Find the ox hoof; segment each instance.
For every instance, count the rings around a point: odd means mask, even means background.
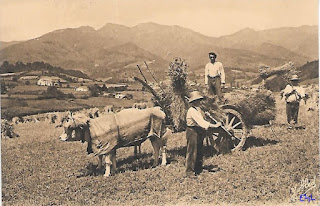
[[[110,174],[104,174],[104,177],[110,177]]]

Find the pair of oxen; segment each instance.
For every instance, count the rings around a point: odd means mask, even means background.
[[[64,129],[63,133],[59,138],[64,141],[76,141],[87,142],[87,154],[93,153],[99,157],[98,169],[102,169],[102,161],[104,156],[106,166],[104,176],[109,176],[116,172],[116,151],[118,148],[139,145],[148,139],[151,141],[154,151],[154,166],[159,165],[159,155],[162,150],[162,165],[166,165],[166,144],[168,137],[172,134],[171,130],[167,128],[164,122],[166,116],[159,106],[142,110],[133,108],[123,110],[117,113],[110,113],[104,114],[94,119],[91,119],[82,114],[73,115],[70,113],[64,120],[61,125]]]

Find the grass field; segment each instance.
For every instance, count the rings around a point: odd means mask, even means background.
[[[75,92],[73,89],[72,93],[76,96],[76,99],[61,100],[53,99],[45,99],[39,100],[38,95],[18,94],[11,94],[9,98],[7,95],[1,97],[1,113],[3,117],[10,119],[15,116],[23,116],[31,114],[43,113],[48,112],[57,111],[76,110],[84,108],[97,107],[102,110],[106,105],[113,105],[116,109],[133,107],[131,106],[137,102],[151,102],[151,94],[146,92],[138,91],[124,91],[121,93],[128,94],[132,94],[134,98],[129,100],[123,99],[108,98],[104,96],[94,97],[88,97],[89,92]],[[63,90],[64,94],[71,93],[69,89],[64,88]],[[38,87],[41,88],[47,88],[45,87]],[[41,92],[39,91],[33,91],[36,92]],[[86,98],[82,97],[86,96]]]
[[[138,160],[132,157],[134,148],[121,149],[117,150],[118,172],[115,176],[106,178],[101,174],[92,174],[93,169],[98,162],[96,157],[86,155],[86,145],[79,142],[62,142],[57,139],[63,130],[45,122],[20,124],[16,126],[16,131],[21,137],[17,139],[3,139],[1,144],[2,156],[2,200],[4,205],[149,205],[218,205],[308,205],[312,203],[300,202],[299,198],[304,189],[301,181],[316,178],[316,188],[311,189],[307,194],[312,194],[315,202],[319,203],[319,164],[318,111],[307,111],[307,107],[302,103],[300,110],[300,123],[306,125],[306,130],[289,130],[281,123],[285,123],[285,103],[277,100],[278,115],[275,124],[271,127],[259,127],[254,129],[245,146],[245,150],[229,154],[211,157],[208,146],[204,165],[206,169],[198,178],[185,178],[185,161],[186,141],[184,132],[173,134],[168,143],[168,165],[150,168],[153,161],[151,145],[149,141],[142,144],[142,157]]]

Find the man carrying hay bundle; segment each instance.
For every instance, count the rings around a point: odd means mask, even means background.
[[[306,101],[306,96],[304,88],[298,86],[299,80],[298,76],[297,75],[293,75],[290,80],[290,82],[283,91],[281,95],[285,97],[286,105],[287,121],[289,125],[292,125],[292,122],[295,126],[298,122],[298,119],[299,107],[301,99],[304,99],[305,103]]]
[[[186,133],[187,142],[186,165],[186,176],[198,175],[202,172],[203,156],[203,150],[202,152],[204,138],[206,135],[206,131],[210,128],[217,128],[221,126],[220,121],[215,124],[211,124],[210,122],[204,120],[204,112],[200,109],[201,101],[205,98],[197,91],[190,93],[189,103],[192,106],[188,109],[186,117],[187,126]]]
[[[221,88],[221,84],[223,88],[225,84],[225,74],[223,66],[221,62],[217,62],[216,60],[217,56],[214,52],[210,52],[209,55],[210,62],[206,64],[205,69],[205,84],[208,85],[208,91],[209,95],[217,95],[220,101],[222,100],[223,96]]]

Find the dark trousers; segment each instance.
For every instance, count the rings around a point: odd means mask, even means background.
[[[218,77],[208,77],[208,93],[211,95],[217,95],[220,101],[222,99],[223,95],[222,96],[221,84],[221,80],[220,76],[216,76]]]
[[[287,120],[290,125],[291,120],[293,120],[295,125],[296,124],[298,123],[299,104],[299,102],[294,102],[290,103],[287,103],[286,106]]]
[[[187,144],[186,163],[186,170],[187,174],[193,172],[191,173],[199,174],[202,172],[203,158],[203,141],[206,134],[204,130],[202,128],[198,127],[188,127],[186,131]]]

